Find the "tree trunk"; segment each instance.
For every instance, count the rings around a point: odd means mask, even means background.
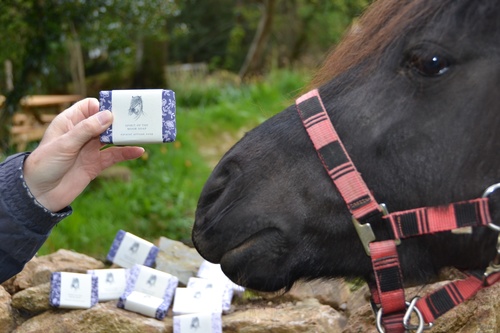
[[[143,37],[145,38],[139,37],[137,44],[136,57],[133,81],[132,86],[137,89],[144,89],[148,88],[155,89],[166,88],[166,82],[165,69],[167,53],[167,42],[149,36]]]
[[[85,73],[83,57],[81,45],[78,34],[75,29],[73,24],[71,28],[72,35],[72,39],[69,40],[68,45],[70,56],[70,70],[72,78],[73,83],[73,87],[74,93],[79,95],[86,96],[87,92],[86,91]]]
[[[250,76],[257,73],[261,67],[263,53],[272,30],[272,25],[276,1],[277,0],[264,0],[263,13],[253,40],[243,65],[239,73],[240,79],[244,80]]]
[[[5,67],[6,81],[6,90],[9,92],[13,90],[14,89],[13,78],[13,68],[12,61],[8,59],[4,62]]]
[[[86,96],[86,88],[84,66],[80,41],[76,40],[71,42],[70,51],[70,63],[71,73],[73,84],[73,89],[74,93],[79,95]]]

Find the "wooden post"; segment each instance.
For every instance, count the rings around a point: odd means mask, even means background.
[[[12,63],[8,58],[4,63],[5,67],[6,79],[6,87],[8,93],[14,89],[13,80],[13,68]]]

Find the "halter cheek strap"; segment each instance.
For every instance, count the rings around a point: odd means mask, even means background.
[[[434,320],[452,308],[474,295],[481,289],[500,280],[500,266],[490,265],[486,272],[467,272],[468,277],[464,280],[452,282],[441,289],[423,298],[407,303],[404,296],[403,279],[396,247],[402,239],[410,237],[446,231],[459,230],[465,227],[490,226],[495,229],[489,212],[487,195],[477,199],[450,204],[446,206],[420,208],[388,214],[383,205],[378,204],[357,170],[334,128],[325,108],[318,91],[315,89],[298,98],[296,102],[297,111],[325,169],[341,195],[353,217],[353,222],[367,253],[371,256],[375,279],[375,284],[371,285],[372,298],[377,314],[377,327],[380,332],[402,333],[409,329],[419,332],[431,326]],[[377,239],[371,224],[381,225],[386,234],[390,234],[390,239]],[[413,312],[419,319],[418,325],[411,325],[408,320]]]

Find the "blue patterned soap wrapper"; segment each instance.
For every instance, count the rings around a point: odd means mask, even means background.
[[[117,233],[108,253],[107,260],[115,264],[125,268],[130,268],[137,264],[151,267],[154,265],[159,249],[157,246],[139,237],[119,229]]]
[[[170,274],[148,267],[141,265],[134,265],[130,270],[125,291],[118,301],[117,307],[142,314],[160,320],[164,319],[173,300],[175,291],[178,285],[178,278]]]
[[[173,321],[173,333],[205,332],[210,333],[222,333],[222,318],[220,313],[205,313],[198,313],[174,316]]]
[[[118,300],[125,290],[127,277],[127,269],[121,268],[114,268],[110,269],[104,269],[88,270],[87,273],[97,277],[98,279],[98,301],[103,302],[113,300]]]
[[[132,144],[163,143],[175,141],[176,135],[176,105],[175,92],[171,90],[155,89],[137,89],[135,90],[116,90],[100,91],[100,111],[108,110],[112,112],[114,116],[112,125],[104,132],[100,136],[100,141],[106,144],[125,145]]]
[[[86,274],[65,272],[54,272],[51,276],[51,285],[49,299],[50,306],[61,308],[76,309],[88,309],[98,303],[98,277]]]

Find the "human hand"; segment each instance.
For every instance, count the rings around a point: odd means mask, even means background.
[[[52,212],[57,212],[70,204],[101,171],[119,162],[140,157],[145,151],[140,147],[111,147],[100,150],[104,146],[99,140],[99,134],[111,125],[113,116],[110,111],[99,112],[99,105],[97,100],[93,98],[88,98],[76,103],[56,117],[48,127],[39,145],[26,159],[24,165],[24,178],[31,192],[39,202]]]

